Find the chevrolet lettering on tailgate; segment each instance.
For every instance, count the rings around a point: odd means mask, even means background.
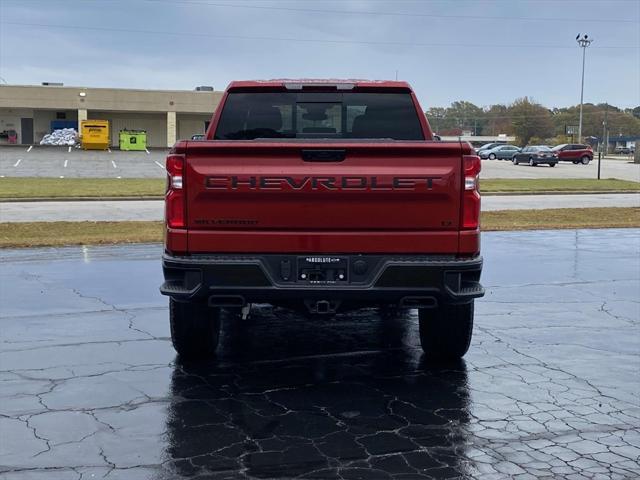
[[[432,190],[434,181],[439,180],[441,177],[396,177],[384,178],[360,176],[326,177],[306,177],[296,178],[292,177],[242,176],[212,176],[205,179],[205,188],[212,189],[235,190],[246,188],[264,190],[303,190],[307,189],[316,190],[322,189],[329,190],[361,190],[365,189],[378,190]]]

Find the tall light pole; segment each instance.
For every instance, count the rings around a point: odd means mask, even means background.
[[[586,48],[592,43],[593,39],[589,39],[587,35],[581,36],[579,33],[576,37],[576,41],[583,50],[582,75],[581,82],[581,94],[580,105],[579,122],[578,143],[581,143],[582,137],[583,110],[584,77]]]

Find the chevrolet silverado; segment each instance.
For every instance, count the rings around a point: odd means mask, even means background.
[[[179,140],[167,156],[166,222],[162,293],[170,297],[170,322],[173,345],[183,358],[198,359],[212,357],[218,344],[222,311],[230,312],[229,318],[239,318],[253,303],[266,303],[320,316],[373,305],[386,310],[417,309],[421,344],[426,354],[437,358],[459,358],[468,351],[472,334],[475,298],[482,296],[479,218],[480,212],[479,180],[480,160],[468,142],[437,142],[409,84],[397,81],[323,80],[232,81],[217,108],[203,140]]]

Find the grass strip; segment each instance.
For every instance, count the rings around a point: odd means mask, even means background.
[[[145,178],[141,179],[87,178],[68,178],[6,177],[0,179],[0,199],[65,199],[134,197],[162,197],[165,189],[165,179]],[[484,194],[499,193],[529,193],[552,192],[605,192],[609,191],[640,192],[640,183],[616,179],[557,179],[481,179],[481,189]]]
[[[92,245],[130,243],[149,243],[162,241],[163,231],[163,223],[150,221],[102,222],[83,222],[38,222],[16,223],[0,223],[0,248],[17,247],[29,247],[79,245]]]
[[[161,242],[163,234],[163,222],[130,222],[44,222],[22,223],[0,223],[0,248],[78,245],[90,245],[128,243],[142,243]],[[483,231],[532,230],[545,229],[608,228],[640,227],[640,208],[631,207],[556,209],[544,210],[519,210],[482,212]]]
[[[552,178],[530,179],[481,179],[480,186],[482,193],[527,193],[550,192],[564,192],[568,193],[577,192],[596,192],[617,191],[640,192],[640,183],[631,181],[616,179],[568,179]]]
[[[541,210],[509,210],[482,212],[481,218],[482,230],[489,231],[532,230],[555,229],[604,228],[629,228],[640,227],[640,207],[603,207],[598,208],[545,209]]]
[[[54,199],[83,198],[126,197],[145,197],[154,196],[161,197],[164,193],[166,180],[162,178],[129,178],[125,179],[107,178],[68,178],[6,177],[0,179],[0,199],[6,198],[19,199],[39,198]]]

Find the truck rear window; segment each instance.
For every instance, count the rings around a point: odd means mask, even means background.
[[[226,100],[214,138],[222,140],[250,140],[262,138],[327,138],[417,140],[425,140],[414,103],[409,93],[376,93],[288,92],[251,92],[249,93],[230,93]]]

